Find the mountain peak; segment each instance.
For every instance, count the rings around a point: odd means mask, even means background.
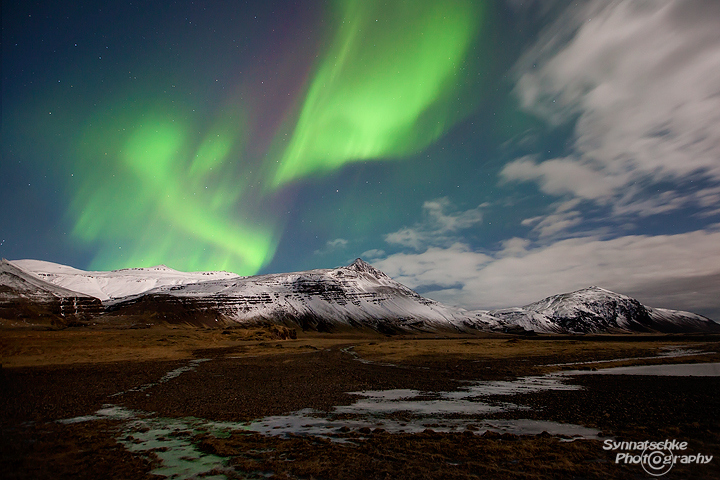
[[[630,300],[634,300],[634,299],[607,289],[594,285],[587,287],[564,295],[573,296],[584,296],[592,296],[596,298],[616,299]]]
[[[358,258],[346,268],[352,270],[359,272],[367,273],[377,278],[388,278],[386,274],[379,270],[374,267],[360,258]]]
[[[604,288],[600,287],[596,285],[592,285],[590,286],[585,288],[577,291],[588,291],[603,292],[616,294],[613,292]]]
[[[156,266],[147,268],[147,270],[154,271],[160,271],[175,272],[177,271],[169,267],[164,264],[161,264]]]

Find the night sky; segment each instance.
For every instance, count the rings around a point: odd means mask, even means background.
[[[0,257],[41,259],[93,271],[164,264],[181,271],[226,270],[245,275],[335,267],[362,257],[397,280],[436,300],[473,309],[518,306],[554,294],[595,285],[633,296],[651,306],[690,310],[720,321],[720,1],[542,1],[416,0],[91,2],[7,0],[2,2],[2,158],[0,166]]]

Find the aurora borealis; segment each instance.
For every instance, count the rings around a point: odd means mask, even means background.
[[[3,2],[3,52],[0,256],[11,259],[36,258],[88,269],[111,269],[165,264],[179,270],[228,270],[245,275],[337,266],[360,256],[426,296],[470,308],[510,306],[594,284],[635,296],[647,303],[720,316],[720,186],[719,23],[716,4],[704,1],[660,1],[640,7],[630,2],[411,1],[207,2],[180,1],[165,5],[93,2],[18,2]]]
[[[347,1],[341,2],[340,21],[329,50],[322,60],[309,85],[298,120],[272,181],[273,187],[315,173],[336,169],[349,162],[374,159],[381,160],[405,156],[420,151],[436,140],[454,123],[453,110],[458,109],[451,98],[459,94],[455,79],[464,63],[471,41],[477,36],[482,17],[482,7],[467,1],[444,3],[430,2],[407,2]]]

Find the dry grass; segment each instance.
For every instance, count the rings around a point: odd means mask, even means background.
[[[277,332],[278,328],[287,331],[286,327],[261,327],[213,329],[177,326],[156,326],[151,328],[123,329],[80,327],[61,330],[20,328],[0,330],[0,363],[5,368],[16,367],[63,365],[128,361],[168,360],[189,359],[201,355],[206,357],[229,356],[241,357],[306,352],[342,345],[354,345],[356,353],[363,358],[379,362],[419,364],[443,356],[461,361],[506,360],[537,365],[557,363],[559,358],[564,363],[599,361],[622,358],[632,358],[657,355],[665,347],[678,347],[720,350],[720,342],[701,342],[658,335],[637,342],[637,336],[619,336],[600,340],[589,338],[570,339],[548,336],[529,339],[504,335],[459,335],[440,338],[431,335],[390,337],[370,332],[319,333],[298,331],[295,340]],[[537,372],[556,370],[562,367],[539,367]],[[613,366],[638,362],[615,362]],[[710,361],[710,356],[705,356],[703,361]],[[600,363],[589,367],[609,365]]]
[[[378,342],[367,342],[357,346],[355,350],[361,357],[378,362],[420,364],[444,356],[460,361],[493,361],[504,360],[512,362],[525,362],[538,368],[536,373],[553,371],[565,368],[577,368],[577,365],[557,365],[558,363],[569,364],[584,362],[598,362],[581,364],[587,368],[647,363],[640,358],[656,356],[670,348],[696,349],[706,352],[720,349],[719,342],[703,342],[693,341],[691,337],[686,340],[669,339],[661,335],[647,337],[642,342],[631,336],[617,336],[617,339],[604,337],[601,339],[593,338],[570,340],[563,337],[551,337],[527,339],[515,337],[504,337],[469,339],[448,338],[438,339],[420,338]],[[696,357],[668,357],[674,364]],[[703,355],[703,361],[709,361],[717,356]],[[626,358],[638,360],[618,360]]]
[[[304,352],[327,348],[336,345],[370,341],[366,335],[304,334],[300,331],[296,339],[280,338],[272,327],[217,329],[207,329],[188,327],[157,327],[141,329],[96,329],[81,327],[61,330],[17,329],[0,329],[0,363],[4,368],[36,366],[67,365],[85,363],[106,363],[126,361],[179,360],[194,358],[200,350],[203,356],[227,355],[238,356],[252,356]]]

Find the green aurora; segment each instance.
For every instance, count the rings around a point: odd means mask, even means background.
[[[280,193],[286,184],[309,176],[326,174],[354,161],[398,159],[416,153],[434,142],[464,115],[462,105],[469,104],[461,77],[470,47],[479,34],[483,10],[476,2],[394,1],[343,0],[336,2],[334,34],[311,76],[289,137],[279,130],[273,147],[260,168],[248,157],[245,134],[249,119],[237,105],[233,116],[224,116],[202,134],[199,125],[176,108],[161,104],[138,112],[107,112],[105,119],[85,132],[78,151],[82,164],[90,172],[84,185],[75,192],[70,214],[74,221],[73,237],[98,248],[90,268],[105,269],[164,263],[181,270],[227,270],[246,275],[255,274],[272,259],[283,230],[279,220],[261,207],[264,201]],[[263,184],[262,193],[248,187]]]
[[[481,13],[478,5],[467,1],[439,2],[396,2],[390,6],[378,1],[346,1],[341,3],[340,23],[331,48],[321,63],[311,83],[295,129],[273,180],[274,187],[311,174],[334,170],[352,161],[396,158],[415,153],[433,142],[457,120],[453,114],[457,109],[452,99],[458,95],[453,86],[470,44],[477,34]]]
[[[86,135],[84,158],[93,173],[85,187],[77,191],[73,209],[78,214],[73,234],[84,241],[100,243],[101,247],[91,266],[96,269],[119,268],[135,265],[153,265],[170,262],[173,267],[188,270],[228,270],[247,274],[256,273],[274,253],[278,235],[273,225],[252,217],[250,209],[244,211],[242,199],[249,179],[239,175],[231,158],[233,153],[241,151],[238,147],[237,121],[226,120],[213,127],[204,137],[193,142],[189,126],[178,120],[179,115],[157,114],[167,108],[155,107],[154,111],[141,115],[141,121],[134,125],[128,122],[121,128],[107,129],[99,135],[92,128]]]

